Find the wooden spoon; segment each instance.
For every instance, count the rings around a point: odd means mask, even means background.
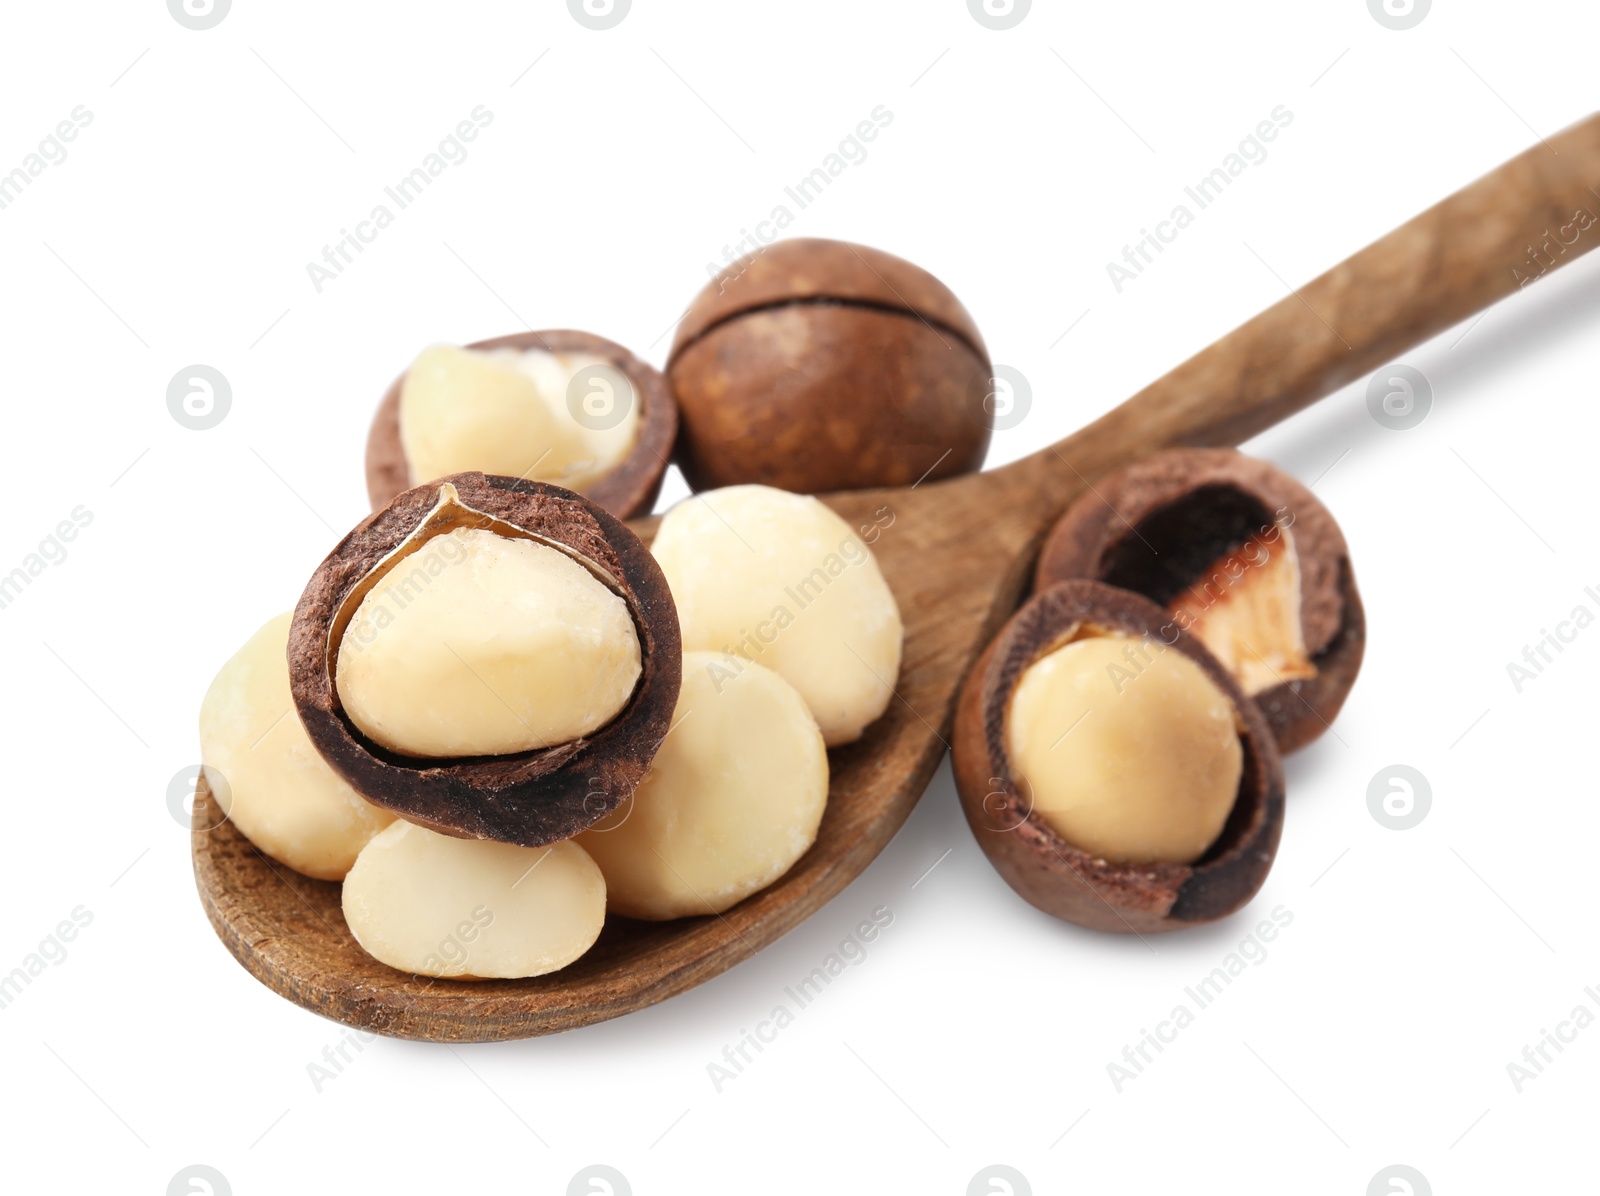
[[[1599,114],[1523,154],[1416,218],[1264,312],[1075,435],[1008,467],[926,486],[830,495],[824,501],[857,527],[890,523],[873,546],[906,618],[905,654],[894,703],[860,742],[832,753],[833,778],[827,811],[815,846],[781,881],[721,915],[654,924],[612,918],[594,949],[565,971],[521,981],[436,981],[401,973],[376,962],[355,943],[342,920],[339,884],[309,880],[263,856],[226,821],[203,784],[196,797],[192,849],[197,883],[206,912],[220,938],[250,973],[278,994],[328,1018],[391,1036],[442,1042],[505,1040],[562,1031],[637,1010],[704,982],[771,943],[821,907],[864,870],[907,818],[943,755],[954,702],[965,673],[1020,598],[1043,532],[1094,477],[1165,446],[1238,444],[1519,288],[1519,280],[1571,261],[1600,239],[1600,123]],[[654,522],[634,525],[648,537]]]

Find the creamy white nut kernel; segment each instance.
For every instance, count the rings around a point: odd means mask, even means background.
[[[903,629],[896,601],[869,549],[856,531],[816,499],[753,484],[705,492],[678,505],[664,516],[652,546],[676,601],[685,650],[730,651],[773,669],[802,694],[830,747],[854,741],[888,707],[900,669]]]
[[[286,650],[291,613],[271,619],[224,665],[205,694],[199,717],[202,758],[213,791],[236,827],[266,854],[304,875],[331,880],[343,878],[368,840],[394,820],[391,814],[367,802],[326,764],[306,735],[290,695]]]
[[[1318,671],[1306,652],[1301,621],[1301,577],[1298,554],[1288,528],[1274,528],[1272,534],[1252,537],[1244,546],[1213,564],[1199,579],[1169,604],[1181,626],[1193,633],[1237,680],[1247,696],[1254,696],[1289,681],[1315,679]]]
[[[799,693],[776,673],[731,654],[692,651],[683,657],[683,679],[672,727],[644,779],[628,802],[575,840],[587,849],[606,877],[609,909],[626,916],[656,920],[723,911],[784,875],[814,842],[828,796],[829,772],[823,737]]]
[[[399,415],[401,442],[414,480],[419,483],[458,472],[473,471],[548,481],[579,492],[617,466],[634,444],[639,418],[638,397],[625,375],[594,355],[511,349],[475,350],[439,344],[421,352],[402,382]],[[576,409],[569,402],[569,389],[578,374],[585,373]]]
[[[342,900],[345,919],[360,945],[383,964],[422,975],[456,978],[513,978],[535,976],[558,970],[582,956],[597,939],[604,921],[605,885],[599,868],[572,840],[538,848],[447,837],[403,821],[395,823],[366,845],[345,880]]]
[[[341,705],[358,729],[375,742],[404,755],[433,758],[507,754],[569,742],[606,726],[625,706],[642,672],[638,631],[624,599],[566,554],[542,544],[481,529],[458,529],[436,536],[400,562],[365,596],[339,643],[335,681]]]
[[[1220,834],[1238,793],[1243,757],[1235,711],[1228,696],[1188,656],[1153,641],[1106,633],[1077,639],[1041,657],[1024,671],[1010,700],[1006,742],[1012,766],[1032,804],[1032,810],[1068,842],[1096,857],[1123,864],[1186,863],[1199,859]]]

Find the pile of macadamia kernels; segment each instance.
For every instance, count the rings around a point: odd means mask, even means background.
[[[461,473],[402,494],[345,538],[314,576],[296,613],[271,619],[221,670],[201,706],[202,753],[210,784],[235,826],[269,856],[311,877],[343,881],[343,913],[356,940],[379,961],[412,973],[451,978],[530,977],[563,968],[594,945],[607,914],[654,920],[720,913],[783,876],[815,841],[829,792],[828,746],[852,741],[885,710],[899,666],[902,627],[894,599],[861,535],[816,499],[753,485],[708,492],[681,503],[661,520],[654,558],[631,531],[575,494],[543,484]],[[738,643],[741,629],[769,616],[785,585],[803,584],[821,569],[828,585],[769,642]],[[850,563],[829,578],[829,557]]]
[[[718,914],[783,877],[815,842],[829,795],[829,749],[856,741],[889,705],[900,669],[903,631],[896,601],[868,545],[882,529],[852,527],[807,491],[899,484],[978,468],[988,443],[987,356],[975,325],[953,294],[924,270],[876,250],[829,241],[787,241],[737,264],[707,286],[685,314],[665,374],[604,337],[561,329],[423,349],[382,398],[367,441],[366,481],[373,512],[336,546],[309,581],[294,612],[271,619],[221,668],[200,709],[202,756],[209,786],[235,827],[268,856],[312,878],[343,882],[343,912],[354,938],[376,959],[400,970],[439,978],[528,978],[565,967],[595,944],[607,915],[654,920]],[[664,514],[649,548],[621,520],[650,512],[674,456],[699,493]]]
[[[291,613],[272,618],[221,668],[200,709],[207,784],[235,826],[264,854],[314,879],[343,882],[343,912],[354,938],[377,960],[408,973],[459,979],[533,977],[566,967],[596,943],[608,915],[653,921],[722,913],[781,879],[816,842],[829,796],[829,750],[858,741],[890,705],[900,673],[903,631],[898,605],[872,551],[882,527],[852,527],[811,493],[908,485],[979,469],[992,429],[992,368],[975,322],[950,290],[919,267],[873,249],[830,240],[779,242],[728,266],[686,309],[663,372],[592,333],[552,330],[423,349],[379,401],[364,459],[372,511],[323,560]],[[1008,622],[969,675],[954,717],[953,766],[962,803],[979,844],[1020,895],[1055,916],[1108,931],[1164,930],[1224,917],[1255,894],[1270,867],[1284,816],[1281,755],[1313,740],[1337,713],[1361,663],[1365,624],[1342,535],[1322,505],[1289,477],[1229,450],[1186,449],[1157,454],[1099,480],[1046,538],[1032,598]],[[623,521],[652,510],[670,460],[697,492],[664,514],[648,547]]]

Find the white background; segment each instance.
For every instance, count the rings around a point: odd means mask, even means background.
[[[1039,4],[1014,30],[984,29],[958,0],[636,3],[620,26],[595,33],[554,0],[422,4],[239,0],[215,29],[190,32],[159,1],[7,5],[0,43],[0,172],[17,165],[78,104],[94,114],[69,151],[0,214],[0,315],[6,372],[0,572],[9,571],[80,504],[94,520],[1,616],[8,789],[0,973],[17,965],[77,905],[94,920],[1,1016],[8,1190],[161,1193],[184,1164],[218,1167],[236,1194],[347,1190],[561,1192],[587,1163],[619,1167],[635,1192],[964,1191],[982,1166],[1004,1162],[1042,1191],[1362,1191],[1386,1164],[1415,1166],[1439,1193],[1565,1189],[1592,1171],[1600,1029],[1587,1030],[1518,1094],[1506,1066],[1600,985],[1593,925],[1596,628],[1517,694],[1505,666],[1600,584],[1591,531],[1600,257],[1585,260],[1404,358],[1432,381],[1434,408],[1421,427],[1397,433],[1374,422],[1358,384],[1249,446],[1314,485],[1346,529],[1371,621],[1367,667],[1335,732],[1290,761],[1288,821],[1276,867],[1252,907],[1224,924],[1144,943],[1057,924],[1014,898],[974,845],[943,769],[905,828],[864,876],[803,928],[709,984],[641,1014],[548,1039],[458,1049],[378,1039],[318,1094],[306,1069],[342,1033],[252,981],[212,936],[193,890],[187,838],[165,808],[168,778],[195,760],[197,704],[214,671],[266,618],[292,605],[314,564],[366,510],[360,457],[371,408],[421,346],[544,327],[591,328],[662,364],[676,317],[723,253],[879,104],[894,114],[876,141],[787,231],[866,241],[926,265],[963,297],[1000,361],[1030,379],[1032,412],[994,442],[992,464],[1054,441],[1392,226],[1593,108],[1594,5],[1443,0],[1411,31],[1385,29],[1359,0],[1285,4]],[[471,149],[320,295],[305,268],[479,104],[495,115]],[[1119,295],[1105,267],[1280,104],[1294,115],[1269,151]],[[1270,950],[1120,1095],[1105,1070],[1278,905],[1294,916]],[[716,1092],[706,1069],[880,903],[894,923],[739,1079]],[[204,433],[178,426],[165,408],[168,379],[194,362],[219,368],[234,390],[229,417]],[[1367,810],[1368,781],[1397,761],[1426,774],[1434,805],[1415,830],[1386,830]]]

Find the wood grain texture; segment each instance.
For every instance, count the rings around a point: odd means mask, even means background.
[[[1026,587],[1039,538],[1090,478],[1172,444],[1236,444],[1516,289],[1530,246],[1572,234],[1576,212],[1600,213],[1600,120],[1597,116],[1543,143],[1415,219],[1274,306],[1074,436],[1006,468],[913,488],[832,495],[824,500],[854,525],[871,525],[887,510],[895,519],[873,547],[905,617],[907,644],[895,702],[861,742],[833,752],[831,796],[816,845],[782,880],[722,915],[649,925],[613,919],[592,952],[564,971],[535,980],[464,983],[419,979],[379,965],[351,942],[339,912],[338,885],[308,880],[262,857],[229,825],[192,832],[196,879],[207,914],[226,945],[250,972],[279,994],[327,1017],[388,1035],[444,1042],[500,1040],[554,1032],[618,1016],[686,990],[751,956],[815,912],[864,869],[904,822],[943,755],[957,687]],[[1600,222],[1592,221],[1552,258],[1557,267],[1600,243]],[[217,822],[218,810],[204,791],[197,798],[197,828]]]

